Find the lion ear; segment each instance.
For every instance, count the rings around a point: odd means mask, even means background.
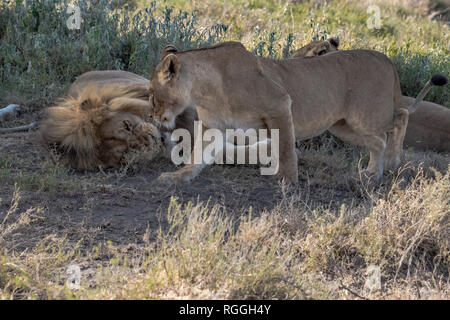
[[[164,47],[161,52],[160,55],[161,60],[165,58],[168,54],[173,53],[179,52],[175,45],[168,45]]]
[[[330,38],[329,40],[329,43],[335,47],[337,49],[339,47],[340,41],[338,37],[334,38]]]
[[[159,73],[159,77],[162,83],[166,83],[174,79],[178,76],[180,68],[180,65],[177,56],[174,54],[170,54],[165,57],[161,63],[161,67]]]

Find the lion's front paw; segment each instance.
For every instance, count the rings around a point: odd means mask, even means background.
[[[189,180],[190,179],[181,173],[176,171],[174,172],[167,172],[163,173],[158,177],[157,181],[160,183],[168,185],[185,183],[189,181]]]

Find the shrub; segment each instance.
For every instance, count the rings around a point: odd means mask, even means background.
[[[106,0],[79,0],[74,3],[80,7],[81,19],[80,29],[69,30],[66,23],[70,16],[66,11],[69,5],[67,0],[41,0],[15,1],[5,0],[0,5],[0,77],[1,81],[0,94],[12,90],[33,96],[37,93],[43,97],[48,95],[52,97],[61,93],[60,84],[69,84],[80,74],[86,71],[108,69],[127,70],[149,77],[159,59],[160,50],[169,43],[175,44],[182,48],[191,48],[215,43],[221,39],[226,27],[220,24],[202,30],[198,29],[195,13],[179,12],[175,13],[172,7],[157,11],[155,3],[151,3],[146,9],[134,10],[128,4],[117,11],[117,1],[112,3]]]

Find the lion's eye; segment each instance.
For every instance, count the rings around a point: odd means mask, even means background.
[[[131,131],[132,127],[130,122],[126,120],[123,121],[123,122],[125,130],[127,131]]]

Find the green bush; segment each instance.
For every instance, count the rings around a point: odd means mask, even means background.
[[[403,49],[390,56],[396,66],[397,71],[399,75],[403,95],[415,97],[428,80],[430,79],[433,74],[440,73],[450,77],[450,66],[448,56],[441,54],[422,54],[409,52],[407,49]],[[427,95],[425,99],[431,101],[438,103],[450,108],[450,90],[448,85],[443,87],[434,87]]]
[[[79,0],[74,3],[81,8],[82,23],[79,30],[71,30],[65,25],[70,15],[66,11],[69,4],[68,0],[3,0],[0,6],[0,98],[12,93],[20,93],[25,99],[46,98],[50,101],[61,93],[81,73],[92,70],[117,69],[130,71],[149,77],[159,59],[159,53],[163,46],[170,43],[187,49],[215,43],[227,39],[242,41],[256,54],[273,58],[284,58],[301,45],[298,40],[300,36],[304,41],[323,39],[335,34],[342,25],[353,36],[342,39],[342,49],[370,48],[384,52],[394,61],[399,73],[403,94],[415,97],[434,72],[450,75],[450,66],[447,48],[441,44],[447,37],[445,32],[440,32],[435,24],[418,19],[417,26],[421,26],[413,42],[410,36],[406,41],[401,31],[412,35],[411,26],[406,31],[401,19],[396,16],[385,22],[395,28],[393,34],[369,32],[365,29],[366,14],[354,6],[349,7],[338,1],[324,7],[314,6],[307,2],[292,5],[292,11],[275,6],[271,1],[271,8],[277,12],[283,9],[282,19],[297,16],[300,26],[301,33],[293,34],[271,17],[269,26],[253,27],[245,25],[253,20],[248,18],[237,26],[229,17],[225,22],[250,32],[249,40],[245,41],[234,31],[227,32],[227,25],[217,24],[210,27],[201,27],[197,22],[197,11],[189,7],[186,12],[174,12],[173,8],[159,8],[154,1],[143,8],[143,1],[127,0]],[[447,86],[442,88],[433,88],[425,99],[450,107],[450,90]],[[253,6],[260,9],[260,1],[252,1],[248,13]],[[212,1],[211,7],[220,4]],[[196,4],[201,8],[205,4]]]
[[[66,11],[69,5],[68,0],[40,0],[16,1],[5,0],[0,5],[0,76],[1,82],[0,95],[12,90],[28,96],[40,95],[53,97],[61,93],[61,84],[66,85],[82,73],[91,70],[118,69],[131,71],[149,77],[159,59],[160,50],[169,43],[175,44],[183,48],[192,48],[219,42],[227,26],[218,24],[201,31],[197,27],[197,21],[194,13],[180,12],[174,13],[172,8],[167,8],[160,13],[156,8],[155,3],[151,3],[146,9],[132,10],[133,6],[125,5],[118,10],[116,8],[121,5],[119,1],[95,0],[91,1],[79,0],[74,3],[80,7],[82,21],[79,29],[70,30],[66,23],[70,16]]]

